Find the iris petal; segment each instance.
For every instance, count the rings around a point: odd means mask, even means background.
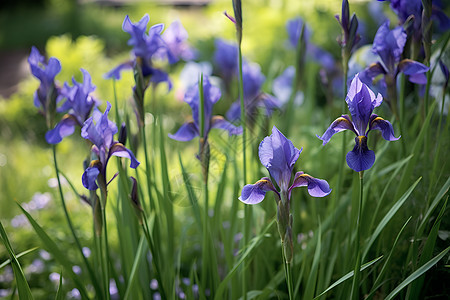
[[[369,169],[373,166],[375,159],[375,155],[373,151],[368,149],[367,144],[367,137],[363,136],[359,136],[354,139],[356,143],[353,150],[347,153],[346,158],[347,163],[350,168],[357,172],[363,171]]]
[[[189,141],[199,135],[198,129],[194,123],[195,122],[187,122],[181,126],[175,134],[169,134],[168,136],[173,139],[179,141]]]
[[[329,194],[331,190],[327,181],[320,179],[315,178],[311,176],[300,171],[295,174],[293,183],[289,190],[289,194],[291,193],[292,189],[298,187],[307,186],[309,194],[314,197],[323,197]]]
[[[96,190],[98,187],[96,183],[96,180],[100,172],[98,168],[99,167],[93,166],[95,167],[88,167],[85,171],[82,176],[82,183],[85,188],[89,190]]]
[[[265,166],[278,185],[283,190],[287,190],[290,180],[293,167],[297,160],[302,150],[297,149],[290,140],[289,140],[274,126],[272,130],[272,134],[264,139],[259,146],[259,155],[261,163]]]
[[[400,139],[394,136],[394,132],[392,124],[388,121],[374,114],[371,117],[371,119],[369,127],[369,131],[372,130],[380,130],[384,139],[388,141],[394,141]]]
[[[54,129],[48,131],[45,136],[46,140],[49,144],[56,144],[62,141],[63,138],[70,135],[74,132],[77,122],[75,118],[73,116],[69,115],[65,115],[61,121],[56,125]]]
[[[246,204],[255,204],[260,203],[264,199],[266,192],[271,191],[275,192],[279,196],[278,192],[275,189],[272,183],[269,178],[263,177],[258,181],[254,184],[249,184],[244,186],[241,193],[239,200]]]
[[[355,128],[354,128],[353,124],[348,115],[342,115],[342,116],[336,119],[329,127],[322,136],[317,135],[317,137],[323,141],[323,145],[327,144],[333,135],[344,130],[350,130],[354,132],[356,134]]]
[[[140,163],[135,157],[131,150],[130,150],[123,145],[123,144],[117,142],[112,145],[112,146],[110,150],[110,154],[111,156],[124,157],[130,159],[130,167],[132,168],[136,168]]]
[[[212,128],[222,129],[228,131],[230,136],[233,135],[237,135],[242,134],[242,127],[237,127],[232,124],[220,116],[213,116],[212,121],[211,119]]]

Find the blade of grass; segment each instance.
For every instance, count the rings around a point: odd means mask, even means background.
[[[16,256],[17,259],[23,256],[35,251],[35,250],[39,249],[39,247],[36,247],[29,249],[18,254]],[[0,269],[1,269],[9,264],[10,264],[11,260],[9,259],[6,260],[6,261],[1,264],[0,265]]]
[[[198,228],[200,233],[202,229],[202,224],[199,205],[198,204],[198,200],[192,188],[188,174],[187,174],[182,161],[180,153],[178,153],[179,161],[182,173],[184,184],[185,182],[186,191],[187,189],[188,198],[191,204],[194,217],[195,217],[196,223],[199,228]]]
[[[63,273],[61,269],[60,276],[59,284],[55,298],[55,300],[63,300],[64,298],[63,287],[62,289],[63,285],[63,277],[62,275]]]
[[[424,216],[420,224],[418,231],[418,235],[421,236],[423,232],[431,214],[442,198],[449,190],[450,186],[450,177],[449,177],[438,193],[430,206]]]
[[[3,243],[10,257],[11,262],[17,286],[20,299],[33,299],[30,288],[24,274],[20,264],[17,259],[9,240],[5,230],[1,222],[0,223],[0,235]]]
[[[218,300],[223,298],[223,294],[227,286],[228,282],[236,272],[240,265],[245,261],[250,262],[253,252],[261,242],[265,235],[269,230],[276,222],[274,218],[261,232],[261,233],[250,241],[248,246],[245,250],[240,258],[218,286],[214,299]]]
[[[81,295],[83,299],[90,299],[84,285],[80,280],[79,276],[74,273],[72,269],[72,265],[68,259],[67,255],[60,248],[47,234],[43,229],[33,218],[21,205],[17,203],[17,204],[29,221],[35,231],[42,242],[45,249],[54,256],[54,257],[66,270],[74,282]]]
[[[142,234],[137,250],[133,264],[128,280],[128,285],[125,292],[124,299],[123,297],[124,300],[129,299],[131,293],[134,287],[134,284],[136,277],[139,265],[143,259],[144,259],[145,255],[142,255],[148,250],[147,245],[145,242],[145,238],[144,234]]]
[[[407,286],[426,272],[431,268],[449,252],[450,248],[450,246],[449,246],[436,256],[418,269],[409,276],[392,291],[385,299],[386,300],[390,300],[394,298],[401,290]]]
[[[430,232],[427,238],[417,266],[421,266],[432,257],[435,247],[439,229],[445,210],[447,206],[448,196],[443,205],[439,214],[436,219]],[[410,287],[410,291],[408,291],[409,296],[408,299],[418,299],[424,282],[424,277],[422,276],[413,282]]]
[[[381,285],[381,281],[388,269],[393,254],[400,237],[412,217],[409,217],[397,235],[397,236],[393,244],[390,252],[387,258],[384,263],[382,268],[377,277],[372,287],[371,291],[366,299],[372,299],[372,298],[376,291]]]
[[[411,185],[409,189],[399,198],[388,212],[380,222],[377,227],[374,231],[370,238],[369,242],[367,244],[362,256],[362,260],[364,260],[365,259],[370,248],[381,232],[396,213],[408,198],[411,194],[420,181],[421,181],[422,177],[419,177],[413,185]]]
[[[314,299],[316,299],[327,293],[331,290],[345,281],[353,277],[354,271],[355,270],[353,270],[346,274],[335,282],[329,287],[324,291],[315,297]],[[360,271],[362,271],[366,269],[374,264],[384,257],[382,256],[379,257],[367,263],[362,265]]]
[[[315,253],[311,269],[308,278],[303,299],[312,299],[316,288],[317,278],[318,268],[320,260],[321,252],[321,227],[319,222],[319,227],[317,239],[317,244]]]

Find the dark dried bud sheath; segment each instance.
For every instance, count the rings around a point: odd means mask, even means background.
[[[233,0],[232,3],[233,3],[233,7],[235,18],[236,24],[235,22],[236,28],[237,40],[239,45],[241,44],[242,40],[242,24],[243,22],[242,17],[242,13],[241,0]]]
[[[138,196],[137,185],[137,181],[134,177],[130,177],[132,181],[132,187],[130,195],[129,195],[131,202],[132,205],[138,218],[140,224],[143,224],[143,210]]]
[[[125,146],[127,138],[127,131],[126,124],[123,122],[121,125],[121,127],[119,133],[119,137],[118,139],[119,143],[120,143]]]

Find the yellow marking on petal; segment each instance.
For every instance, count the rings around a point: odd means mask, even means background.
[[[366,139],[366,137],[364,136],[359,136],[357,137],[358,139],[358,144],[361,145],[362,144],[364,139]]]
[[[265,183],[269,183],[269,180],[265,179],[260,179],[262,180],[258,180],[255,184],[256,186],[256,184]]]

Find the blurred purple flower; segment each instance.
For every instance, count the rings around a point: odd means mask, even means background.
[[[399,26],[392,30],[389,29],[389,21],[387,21],[379,28],[374,39],[372,51],[380,57],[381,61],[372,64],[363,71],[363,75],[373,80],[377,75],[388,75],[395,79],[400,72],[402,72],[409,77],[409,81],[419,84],[426,84],[427,79],[425,74],[429,69],[428,67],[418,62],[408,59],[401,60],[402,55],[406,41],[407,35],[403,28]]]
[[[258,107],[265,108],[266,115],[269,117],[274,110],[279,108],[281,104],[279,100],[272,96],[261,91],[261,88],[265,80],[264,76],[261,72],[260,66],[255,63],[244,63],[242,72],[243,82],[245,110],[249,120],[254,120],[254,116]],[[240,101],[236,100],[231,106],[226,115],[227,119],[233,122],[240,119],[241,115]]]
[[[195,51],[191,48],[187,42],[188,34],[183,26],[180,21],[175,21],[166,29],[162,35],[162,38],[165,42],[172,56],[178,59],[181,59],[186,61],[190,60],[195,59],[196,55]]]
[[[87,120],[92,110],[96,103],[92,96],[90,94],[95,90],[95,86],[91,82],[91,76],[86,70],[82,69],[83,77],[83,83],[78,83],[73,77],[73,87],[70,87],[66,82],[60,94],[68,100],[62,105],[64,111],[70,110],[55,127],[46,133],[46,139],[49,144],[56,144],[62,141],[63,138],[70,135],[74,132],[76,126],[82,127],[84,122]]]
[[[172,48],[171,50],[162,37],[161,34],[164,28],[164,24],[157,24],[150,27],[147,35],[146,30],[150,18],[147,13],[138,22],[132,23],[128,15],[125,18],[122,27],[124,31],[130,34],[128,45],[133,46],[134,60],[123,63],[113,69],[105,74],[105,78],[113,78],[117,80],[120,79],[120,72],[127,69],[132,69],[137,65],[140,69],[144,77],[148,77],[150,82],[152,82],[156,84],[162,82],[168,82],[170,89],[171,85],[167,73],[157,68],[153,67],[153,59],[166,57],[170,63],[174,63],[178,61],[178,58],[173,54],[174,50],[176,52],[175,46],[172,42]],[[167,36],[171,36],[170,31]]]
[[[83,174],[82,181],[84,187],[90,190],[95,190],[99,187],[96,182],[100,183],[102,190],[106,192],[106,169],[108,161],[112,156],[125,157],[131,159],[130,167],[135,168],[140,164],[136,159],[131,151],[122,144],[113,140],[113,136],[118,132],[116,125],[108,119],[108,114],[111,108],[111,104],[107,101],[107,107],[103,115],[97,109],[93,111],[93,116],[87,120],[85,122],[82,128],[81,135],[84,138],[89,140],[93,143],[92,152],[96,155],[97,159],[92,161],[90,165]]]
[[[281,75],[274,79],[272,87],[272,90],[276,98],[279,99],[282,105],[283,106],[287,104],[291,96],[292,90],[293,81],[295,76],[295,66],[290,66],[285,69]],[[304,96],[302,91],[297,91],[294,100],[294,104],[299,107],[303,102]]]
[[[221,98],[221,93],[219,88],[211,84],[208,77],[204,75],[203,80],[204,106],[204,133],[201,138],[206,139],[210,130],[216,128],[228,131],[229,135],[236,135],[242,133],[242,128],[233,125],[220,116],[212,116],[212,111],[213,105]],[[199,110],[200,101],[198,83],[195,85],[190,87],[186,93],[184,99],[185,102],[189,104],[192,110],[192,114],[193,120],[183,124],[175,134],[169,134],[170,138],[180,141],[189,141],[200,135],[201,130],[200,129]]]
[[[46,117],[47,125],[50,125],[50,120],[55,112],[57,103],[59,99],[58,94],[59,96],[58,88],[55,84],[55,77],[61,70],[61,64],[59,60],[53,57],[50,58],[46,65],[44,56],[42,56],[37,48],[33,46],[30,54],[28,60],[32,74],[40,80],[40,85],[34,95],[34,104],[43,114]]]
[[[215,42],[214,62],[218,68],[219,73],[227,84],[235,77],[237,76],[238,72],[238,50],[237,46],[233,43],[229,43],[221,39],[216,39]]]
[[[388,141],[394,141],[399,139],[394,136],[394,131],[391,123],[375,114],[372,114],[374,108],[379,106],[382,102],[382,97],[379,93],[375,98],[375,94],[364,84],[360,80],[357,73],[351,83],[346,99],[347,104],[351,115],[351,120],[348,115],[343,115],[335,120],[329,127],[322,136],[316,136],[323,141],[323,145],[327,144],[334,134],[344,130],[350,130],[356,134],[354,150],[347,153],[346,159],[349,167],[357,172],[363,171],[371,168],[375,160],[375,155],[373,151],[368,149],[367,142],[367,135],[372,130],[380,130],[384,139]]]
[[[328,195],[331,191],[328,184],[325,180],[317,179],[301,171],[296,173],[291,185],[292,172],[294,166],[302,150],[297,149],[290,140],[289,140],[274,126],[272,130],[272,134],[264,139],[259,146],[259,157],[261,162],[268,170],[271,177],[274,181],[266,176],[262,178],[254,184],[248,184],[243,187],[239,200],[246,204],[256,204],[261,202],[264,198],[267,191],[273,191],[277,196],[277,202],[283,197],[285,197],[285,201],[290,202],[292,188],[307,186],[309,194],[314,197],[322,197]],[[280,191],[276,190],[274,182],[279,187]]]
[[[295,18],[287,21],[286,26],[286,28],[289,38],[290,45],[295,48],[296,48],[301,35],[302,27],[305,26],[304,33],[304,40],[308,42],[310,38],[311,34],[310,29],[305,25],[303,20],[299,17]]]

